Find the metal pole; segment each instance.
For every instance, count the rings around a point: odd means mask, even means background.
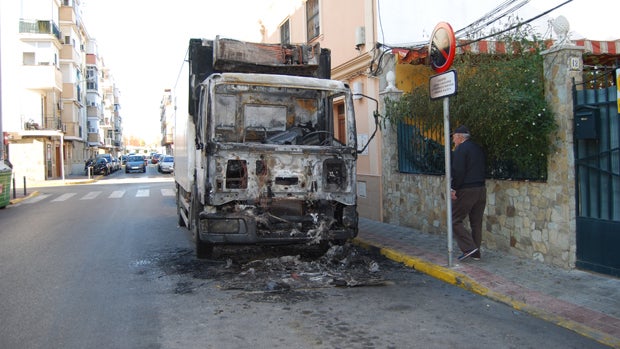
[[[452,254],[453,243],[452,212],[451,187],[451,146],[450,131],[449,108],[449,98],[445,97],[443,100],[444,133],[445,168],[445,189],[447,213],[447,227],[448,231],[447,235],[448,253],[448,266],[453,267]]]
[[[60,135],[60,156],[61,172],[62,180],[64,184],[65,178],[64,157],[64,134],[61,129],[60,131],[59,129]]]
[[[25,197],[27,195],[26,180],[26,176],[23,176],[23,193]]]

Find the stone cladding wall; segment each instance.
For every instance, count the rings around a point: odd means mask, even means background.
[[[547,182],[487,180],[487,201],[483,229],[483,248],[504,251],[513,255],[569,269],[574,268],[576,255],[575,188],[573,146],[573,105],[572,92],[573,78],[578,84],[581,80],[581,65],[582,49],[575,47],[559,47],[544,52],[545,94],[554,114],[559,127],[553,140],[556,150],[549,158]],[[445,177],[399,173],[396,132],[389,125],[382,131],[384,155],[383,160],[383,220],[388,223],[406,226],[429,233],[447,234],[446,217]],[[400,93],[393,90],[381,93],[380,100],[399,97]]]

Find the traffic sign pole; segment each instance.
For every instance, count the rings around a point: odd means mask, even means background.
[[[445,185],[447,217],[447,225],[448,231],[447,235],[448,253],[448,266],[451,267],[453,266],[452,256],[453,248],[452,205],[451,192],[451,150],[450,129],[449,106],[449,97],[443,97],[443,111],[444,133],[444,142],[445,164]]]
[[[443,98],[444,142],[445,164],[445,188],[447,219],[448,266],[453,267],[452,255],[453,245],[452,210],[451,187],[451,149],[450,128],[449,105],[449,96],[456,94],[457,89],[456,74],[454,70],[449,70],[453,62],[456,52],[456,41],[454,33],[451,26],[445,22],[440,22],[435,28],[431,36],[428,50],[430,58],[430,64],[433,70],[441,74],[431,77],[429,84],[430,98],[435,99]]]

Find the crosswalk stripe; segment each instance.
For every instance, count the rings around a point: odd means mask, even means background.
[[[78,198],[79,193],[71,192],[58,194],[40,194],[29,198],[23,201],[24,204],[31,204],[50,199],[49,202],[64,202],[73,199]],[[92,191],[85,194],[81,197],[79,197],[79,200],[92,200],[104,195],[108,195],[107,198],[112,199],[117,199],[125,197],[125,194],[131,193],[131,191],[123,190],[114,190],[108,193],[100,191]],[[176,193],[175,189],[167,188],[163,188],[159,190],[162,197],[174,197]],[[135,197],[150,197],[150,189],[138,189],[135,194]]]
[[[63,194],[57,198],[51,201],[54,202],[58,202],[65,201],[70,198],[76,195],[76,193],[67,193]]]
[[[40,195],[39,195],[29,199],[29,200],[24,201],[24,203],[30,204],[38,202],[46,199],[52,195],[48,194],[42,194]]]
[[[100,193],[101,195],[101,191],[92,191],[94,192],[90,192],[80,199],[81,200],[90,200],[96,198]]]
[[[122,198],[125,192],[124,190],[116,190],[118,191],[113,191],[109,196],[109,198]]]

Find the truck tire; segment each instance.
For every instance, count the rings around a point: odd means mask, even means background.
[[[191,215],[190,221],[191,229],[195,245],[196,258],[201,259],[205,259],[212,258],[213,254],[213,244],[207,243],[201,240],[199,235],[199,231],[198,224],[199,220],[198,215],[202,210],[202,206],[199,200],[196,200],[197,196],[197,189],[194,187],[192,191],[190,211],[191,211],[190,216]]]

